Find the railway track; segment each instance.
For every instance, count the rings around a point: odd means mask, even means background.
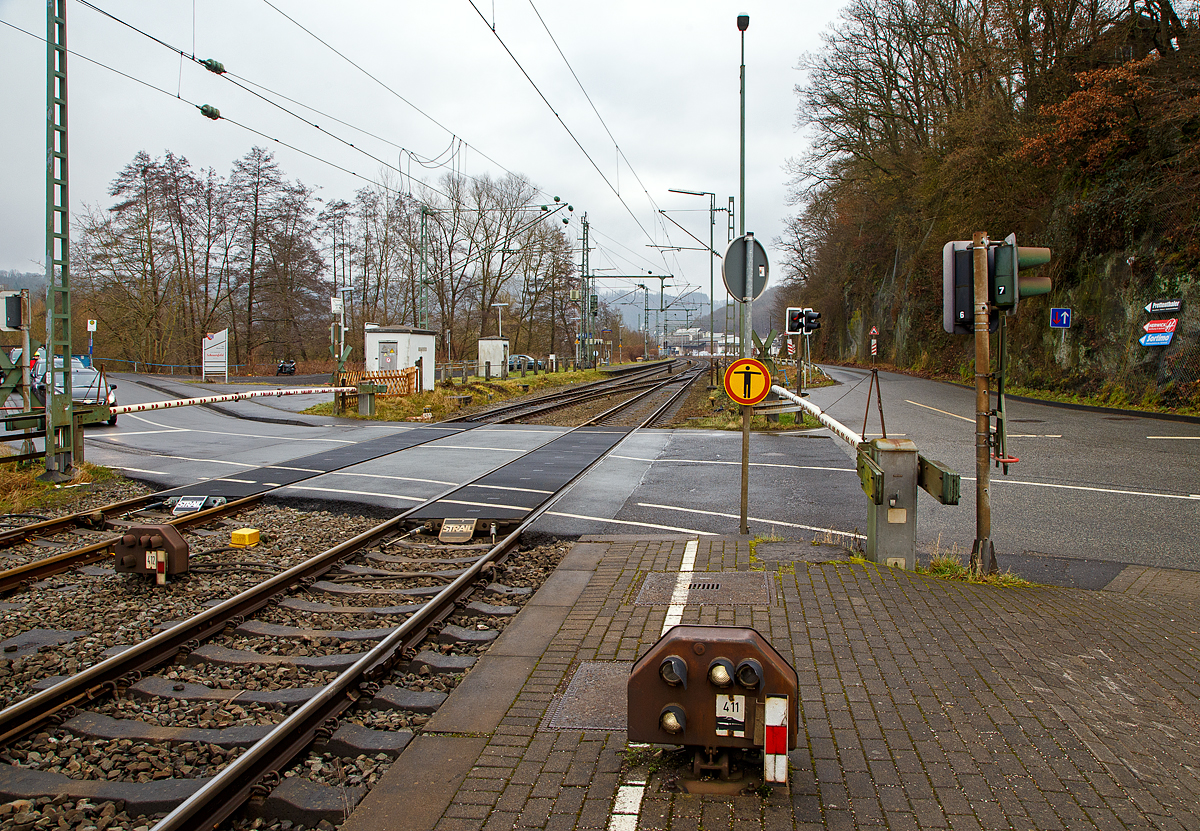
[[[593,403],[593,410],[578,418],[578,423],[633,427],[640,423],[633,416],[620,417],[631,401],[642,400],[641,413],[651,410],[644,398],[664,395],[664,390],[674,389],[696,377],[697,368],[690,360],[683,371],[671,376],[674,361],[658,364],[530,401],[506,405],[436,425],[298,459],[285,466],[277,465],[237,474],[236,481],[214,479],[202,487],[218,504],[199,512],[178,517],[169,514],[175,500],[198,490],[193,485],[131,499],[76,514],[50,519],[0,531],[0,549],[22,548],[16,555],[9,553],[0,572],[0,596],[11,594],[49,576],[77,567],[106,560],[119,537],[132,525],[169,524],[184,528],[198,526],[241,511],[289,485],[446,437],[460,431],[490,424],[524,421],[556,411],[569,420],[571,410]],[[620,403],[603,410],[604,421],[593,419],[594,406],[615,399]],[[86,535],[90,542],[77,546],[79,535]],[[47,547],[58,552],[49,557],[41,556]]]
[[[0,683],[15,702],[0,710],[1,792],[11,800],[53,793],[76,795],[74,811],[87,794],[119,798],[130,825],[146,824],[140,817],[168,812],[155,829],[213,828],[252,801],[255,815],[288,817],[300,826],[337,821],[409,739],[434,701],[449,688],[534,589],[536,581],[510,565],[524,529],[634,429],[662,417],[687,387],[678,375],[605,412],[606,419],[634,406],[645,410],[630,427],[583,424],[519,458],[308,557],[256,556],[253,549],[215,549],[163,588],[95,566],[40,579],[41,591],[77,593],[98,619],[126,610],[133,619],[119,634],[39,629],[27,618],[23,634],[5,641]],[[435,536],[449,518],[469,522],[475,531],[466,549],[439,544]],[[154,606],[155,593],[188,595],[186,602]],[[39,655],[39,678],[22,668],[24,655]],[[544,575],[549,562],[544,552],[529,555]],[[257,494],[239,507],[246,511],[279,510],[254,504]],[[513,488],[509,482],[527,482],[536,470],[538,488]],[[226,521],[215,508],[196,523]],[[9,604],[8,629],[20,610]],[[156,748],[173,746],[165,761]]]

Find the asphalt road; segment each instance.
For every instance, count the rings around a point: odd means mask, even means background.
[[[991,466],[992,537],[999,553],[1041,554],[1200,570],[1200,424],[1150,418],[1131,413],[1109,413],[1008,400],[1009,452],[1021,459],[1005,474]],[[962,474],[962,503],[956,507],[942,506],[921,492],[918,540],[926,547],[937,544],[969,548],[975,536],[975,505],[974,390],[881,371],[882,400],[888,436],[912,439],[922,454],[945,463]],[[868,371],[828,367],[838,386],[814,390],[810,400],[859,433],[867,416],[867,438],[881,434],[876,401],[867,415]]]
[[[1195,536],[1200,520],[1200,425],[1015,402],[1009,404],[1011,447],[1020,460],[1005,478],[993,467],[992,533],[1001,565],[1044,581],[1073,585],[1103,584],[1117,562],[1200,570]],[[302,415],[300,411],[328,395],[257,399],[231,404],[122,415],[117,426],[87,428],[87,460],[124,469],[128,475],[165,486],[197,483],[261,465],[280,465],[316,451],[421,426]],[[740,522],[740,434],[715,431],[659,430],[632,434],[535,525],[538,531],[555,535],[688,533],[736,534]],[[750,532],[802,540],[814,538],[843,541],[865,532],[866,508],[849,447],[824,431],[751,437]],[[939,551],[968,555],[975,535],[973,391],[945,384],[881,372],[882,394],[888,435],[912,439],[924,455],[941,460],[963,475],[961,505],[943,506],[921,492],[918,514],[918,548],[924,557]],[[339,500],[397,511],[495,466],[523,450],[554,439],[562,430],[547,427],[497,426],[462,434],[292,486],[289,497]],[[200,385],[156,377],[121,375],[117,379],[121,404],[275,386],[302,386],[307,379],[263,379],[260,384]],[[857,432],[862,430],[867,387],[864,371],[830,368],[839,385],[814,391],[812,399]],[[866,433],[879,434],[878,414],[872,410]]]

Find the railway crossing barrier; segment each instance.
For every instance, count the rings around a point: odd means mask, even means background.
[[[958,505],[960,495],[961,476],[940,462],[920,455],[915,444],[909,440],[881,438],[870,441],[829,416],[813,403],[776,384],[772,390],[815,417],[820,423],[856,450],[856,466],[862,488],[868,499],[868,511],[866,559],[879,564],[911,569],[915,564],[917,505],[917,488],[922,488],[942,504]]]

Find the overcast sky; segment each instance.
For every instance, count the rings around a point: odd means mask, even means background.
[[[578,235],[583,212],[590,219],[596,274],[676,273],[678,294],[691,285],[708,294],[708,261],[703,251],[659,252],[649,244],[697,244],[655,212],[659,207],[707,242],[708,198],[668,193],[669,188],[717,192],[719,209],[738,193],[739,12],[751,15],[747,37],[747,228],[769,247],[775,285],[777,256],[771,246],[788,214],[785,160],[804,151],[804,136],[795,128],[799,58],[820,47],[820,35],[837,16],[838,3],[692,0],[606,0],[600,3],[505,0],[456,0],[335,3],[306,0],[94,0],[94,5],[185,52],[221,61],[229,72],[322,112],[321,116],[282,101],[329,132],[418,178],[434,179],[443,172],[416,166],[398,146],[422,158],[454,159],[456,168],[470,175],[521,173],[549,196],[558,195],[575,207],[569,233]],[[69,60],[70,197],[72,210],[109,204],[108,183],[140,150],[158,158],[169,150],[222,175],[255,144],[271,148],[287,176],[317,187],[321,200],[351,199],[355,190],[382,176],[380,164],[79,2],[68,3],[69,49],[165,91],[159,92],[73,55]],[[0,21],[38,34],[39,40],[0,24],[0,147],[0,269],[44,271],[45,1],[0,0]],[[269,136],[270,140],[226,121],[211,122],[196,111],[198,104],[212,104],[226,117]],[[505,50],[507,45],[554,109],[553,113]],[[599,113],[602,124],[558,52],[560,47]],[[716,247],[723,252],[727,219],[717,214]],[[386,89],[315,38],[314,34],[382,82]],[[318,157],[365,177],[358,178],[299,152]],[[632,280],[605,280],[608,288],[619,289]],[[587,156],[553,114],[557,111]],[[378,138],[336,123],[334,117]]]

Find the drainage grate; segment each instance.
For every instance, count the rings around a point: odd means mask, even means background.
[[[663,573],[648,573],[634,602],[638,605],[661,606],[680,602],[681,595],[686,595],[686,604],[713,606],[766,606],[772,603],[774,594],[766,572],[727,572]]]

